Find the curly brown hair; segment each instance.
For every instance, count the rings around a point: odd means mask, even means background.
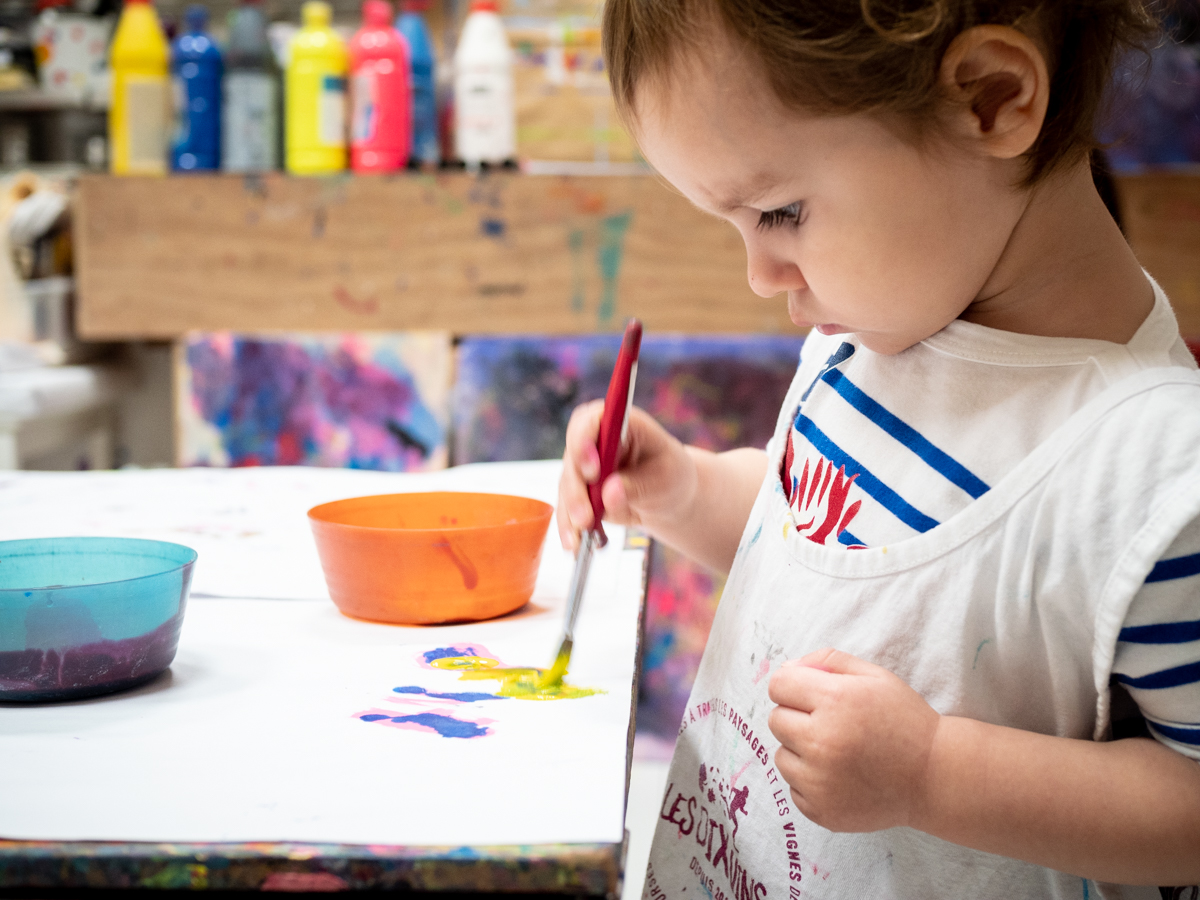
[[[940,63],[952,40],[966,29],[986,23],[1033,29],[1046,51],[1051,80],[1047,115],[1039,136],[1026,155],[1025,185],[1032,185],[1063,163],[1077,161],[1095,147],[1095,121],[1119,52],[1144,45],[1157,31],[1151,0],[606,0],[603,16],[603,52],[621,117],[631,122],[636,87],[645,76],[665,74],[680,51],[701,49],[710,38],[714,21],[761,65],[761,70],[777,97],[788,107],[821,114],[890,113],[924,133],[943,107],[938,82]]]

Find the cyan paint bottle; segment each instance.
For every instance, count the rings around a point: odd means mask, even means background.
[[[439,161],[439,140],[436,101],[436,56],[423,13],[429,8],[430,0],[404,0],[403,11],[396,21],[396,28],[407,40],[410,53],[412,104],[411,156],[419,164],[436,166]]]
[[[214,170],[220,168],[222,80],[222,57],[215,43],[207,32],[208,12],[204,6],[194,5],[186,9],[183,33],[172,44],[171,67],[176,123],[171,156],[173,169],[179,171]]]

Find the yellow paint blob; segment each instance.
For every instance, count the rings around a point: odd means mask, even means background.
[[[543,701],[547,700],[574,699],[594,695],[604,691],[566,684],[560,680],[555,683],[545,683],[542,669],[529,667],[499,667],[498,660],[480,657],[445,657],[431,662],[430,665],[460,672],[460,680],[478,681],[491,680],[500,682],[499,695],[516,699]]]
[[[428,664],[436,668],[456,670],[474,670],[499,666],[497,660],[478,656],[463,656],[459,657],[444,657],[433,660]]]

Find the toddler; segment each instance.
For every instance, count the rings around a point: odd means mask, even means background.
[[[1026,898],[1159,897],[1158,886],[1200,882],[1200,380],[1163,292],[1144,274],[1094,188],[1088,163],[1097,109],[1116,53],[1149,37],[1153,22],[1139,0],[606,0],[603,43],[617,103],[654,169],[699,208],[728,220],[745,239],[750,287],[763,299],[785,294],[793,323],[812,329],[770,445],[717,455],[682,445],[635,409],[619,470],[601,488],[609,514],[730,575],[680,730],[644,889],[650,900],[798,900],[802,898]],[[598,403],[577,409],[569,428],[557,519],[567,547],[593,522],[585,485],[597,477]]]

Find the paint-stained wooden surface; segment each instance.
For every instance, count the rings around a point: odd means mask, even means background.
[[[428,892],[457,899],[496,892],[515,900],[537,897],[615,898],[619,896],[624,852],[620,844],[577,844],[518,847],[418,847],[275,843],[234,844],[224,843],[192,844],[95,842],[0,841],[0,896],[22,897],[60,896],[71,889],[85,896],[88,891],[275,891],[312,893],[366,891]]]
[[[793,329],[782,302],[757,298],[746,285],[744,249],[734,228],[700,212],[652,176],[572,178],[494,174],[481,178],[454,172],[442,175],[344,176],[328,180],[286,177],[187,176],[167,179],[88,177],[81,181],[76,229],[80,333],[89,338],[167,338],[190,330],[445,329],[455,332],[577,333],[619,329],[625,316],[639,315],[652,330],[771,332]]]
[[[1179,320],[1182,333],[1189,337],[1200,337],[1200,172],[1166,172],[1118,178],[1118,185],[1126,233],[1140,262],[1160,283],[1170,298]]]
[[[563,178],[499,174],[480,179],[460,174],[319,178],[196,176],[156,179],[86,177],[81,183],[76,227],[80,332],[88,338],[168,338],[192,329],[274,330],[434,328],[461,333],[579,333],[617,329],[628,315],[639,315],[651,330],[695,332],[787,332],[793,329],[781,299],[758,299],[745,284],[745,250],[732,227],[701,213],[653,176]],[[1118,179],[1129,238],[1139,258],[1173,298],[1184,334],[1200,336],[1200,173],[1127,175]]]

